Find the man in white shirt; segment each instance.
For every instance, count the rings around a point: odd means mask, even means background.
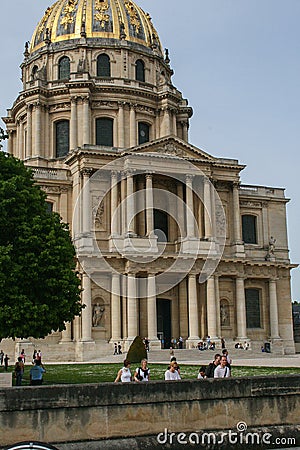
[[[177,363],[174,361],[170,363],[170,367],[165,373],[165,380],[181,380],[180,376],[177,370],[176,371]]]
[[[228,366],[227,365],[227,357],[222,355],[220,363],[216,368],[214,372],[214,378],[219,378],[230,377],[230,370]]]

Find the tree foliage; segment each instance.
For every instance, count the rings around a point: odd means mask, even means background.
[[[0,305],[0,338],[13,337],[26,338],[31,336],[37,338],[44,337],[52,331],[61,330],[65,328],[64,322],[71,321],[75,315],[79,315],[82,308],[80,301],[80,281],[75,271],[75,251],[71,241],[68,226],[61,222],[59,215],[55,213],[48,213],[46,201],[46,196],[40,188],[35,184],[31,171],[26,168],[22,162],[0,151]]]

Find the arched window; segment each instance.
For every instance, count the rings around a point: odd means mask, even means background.
[[[102,54],[98,56],[97,61],[97,76],[100,77],[110,77],[111,75],[110,60],[109,56],[105,54]]]
[[[112,147],[113,145],[113,119],[107,118],[100,118],[96,119],[96,145],[100,145]]]
[[[58,79],[61,80],[69,79],[70,77],[70,61],[68,57],[66,55],[59,60],[58,67]]]
[[[35,80],[37,77],[38,70],[38,66],[37,65],[33,65],[35,66],[32,68],[31,76],[31,80]]]
[[[145,82],[145,66],[143,61],[139,59],[139,60],[136,61],[136,72],[135,77],[137,81]]]
[[[245,290],[246,312],[246,324],[247,328],[261,328],[261,318],[260,297],[260,293],[259,289],[250,288]]]
[[[158,242],[165,242],[169,241],[169,235],[168,218],[168,214],[162,210],[154,209],[154,227],[155,231],[154,231],[158,238]]]
[[[139,122],[138,125],[138,144],[142,144],[148,142],[149,142],[149,132],[150,128],[148,124],[147,123]]]
[[[257,244],[257,231],[256,220],[256,216],[252,215],[243,215],[242,218],[242,231],[243,239],[244,243],[249,244]]]
[[[66,156],[68,154],[69,150],[69,121],[67,120],[61,120],[61,121],[55,123],[55,132],[56,152],[56,156],[57,158]]]

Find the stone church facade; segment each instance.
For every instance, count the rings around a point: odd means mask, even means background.
[[[183,338],[187,348],[194,348],[200,339],[208,336],[217,343],[223,336],[227,341],[248,342],[254,347],[269,341],[274,351],[289,354],[294,353],[290,284],[291,263],[289,257],[284,189],[241,184],[240,174],[244,167],[237,160],[214,157],[189,143],[188,132],[192,109],[173,83],[168,51],[164,51],[150,17],[131,0],[57,0],[45,13],[34,32],[30,45],[26,44],[21,68],[23,88],[4,120],[9,134],[8,152],[21,159],[33,170],[36,181],[47,194],[49,209],[59,213],[64,221],[69,223],[76,248],[83,289],[82,301],[87,307],[62,333],[55,332],[42,341],[20,341],[17,348],[38,346],[46,351],[48,360],[63,352],[67,360],[87,360],[112,351],[112,343],[120,341],[125,349],[136,335],[148,336],[152,347],[168,346],[172,338]],[[13,345],[8,341],[2,345]]]

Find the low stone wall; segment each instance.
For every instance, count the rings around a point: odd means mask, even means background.
[[[184,433],[187,437],[182,439],[201,439],[202,431],[213,432],[220,439],[221,433],[227,430],[234,432],[245,435],[246,429],[263,433],[272,433],[287,437],[295,438],[295,445],[300,445],[299,426],[300,396],[300,376],[285,376],[281,376],[196,380],[186,380],[175,382],[165,382],[161,381],[145,383],[116,384],[112,383],[9,388],[0,390],[0,412],[1,448],[22,441],[38,441],[52,443],[59,449],[85,450],[89,449],[138,448],[190,448],[188,444],[178,443],[178,433]],[[222,448],[220,443],[217,447],[206,445],[205,448]],[[264,448],[275,448],[268,444]],[[170,432],[176,433],[170,438]]]

